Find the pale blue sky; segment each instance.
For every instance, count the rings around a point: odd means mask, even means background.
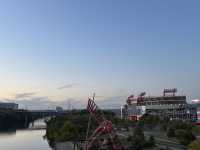
[[[10,98],[19,93],[33,92],[40,96],[46,96],[53,100],[61,100],[69,98],[75,98],[84,99],[94,91],[100,96],[111,97],[126,95],[146,90],[150,95],[161,94],[163,88],[177,87],[181,94],[185,94],[192,98],[200,98],[199,88],[200,78],[200,49],[200,2],[197,0],[169,0],[165,1],[155,0],[142,0],[138,1],[132,0],[56,0],[0,0],[0,84],[0,98]],[[58,88],[66,85],[68,88],[60,90]]]

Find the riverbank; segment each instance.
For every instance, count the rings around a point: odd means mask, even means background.
[[[46,133],[46,129],[40,129],[46,125],[44,121],[44,119],[38,119],[26,126],[28,127],[24,128],[20,128],[22,129],[17,128],[13,128],[8,130],[5,129],[0,132],[0,149],[3,150],[52,150],[52,149],[46,139],[44,138]]]
[[[5,150],[52,150],[49,146],[48,142],[43,138],[46,132],[45,130],[17,130],[14,132],[6,132],[0,133],[0,149]]]

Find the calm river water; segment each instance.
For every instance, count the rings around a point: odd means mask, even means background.
[[[51,149],[48,144],[48,142],[42,137],[44,136],[46,131],[44,130],[16,130],[18,131],[0,133],[0,150],[51,150]]]

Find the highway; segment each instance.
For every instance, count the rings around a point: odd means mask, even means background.
[[[152,135],[153,135],[156,141],[156,145],[160,148],[165,148],[167,147],[173,150],[185,150],[186,148],[185,146],[181,145],[178,143],[172,140],[170,140],[166,138],[160,136],[154,132],[144,132],[145,137],[147,138]],[[119,137],[120,136],[127,137],[130,135],[130,132],[118,132]]]
[[[74,150],[74,148],[73,143],[69,142],[65,142],[61,143],[56,143],[55,146],[55,150]]]

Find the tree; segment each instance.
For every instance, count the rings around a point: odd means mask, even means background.
[[[174,121],[176,120],[172,121],[169,123],[169,127],[176,129],[180,129],[191,130],[192,129],[194,125],[192,123],[188,122],[184,122],[180,120],[178,120]]]
[[[166,133],[168,125],[167,123],[162,123],[160,126],[161,131],[165,131]]]
[[[65,115],[57,116],[52,118],[46,122],[47,124],[46,134],[45,136],[47,139],[51,147],[53,147],[55,142],[70,141],[80,141],[85,140],[86,133],[88,125],[89,114],[87,110],[74,110],[70,111],[66,111]],[[98,125],[97,122],[92,120],[91,123],[90,128],[89,135],[91,135]],[[112,118],[113,120],[116,118],[112,112],[107,111],[103,111],[104,114],[106,118]]]
[[[142,116],[139,121],[139,125],[142,127],[145,127],[151,129],[155,128],[159,123],[160,122],[160,118],[158,116],[147,114],[146,114]]]
[[[197,140],[193,141],[193,142],[189,144],[188,149],[189,150],[199,150],[200,148],[200,140]]]
[[[190,130],[178,129],[180,130],[177,130],[175,134],[176,134],[176,138],[178,139],[180,143],[186,146],[196,139],[196,138]]]
[[[155,141],[154,136],[150,136],[147,142],[146,141],[146,146],[149,147],[154,147],[155,145]]]
[[[134,127],[136,123],[137,122],[126,119],[115,118],[113,119],[112,120],[112,121],[115,125],[115,127],[120,128],[124,128],[128,130],[129,130],[129,129]]]
[[[175,137],[175,132],[174,128],[170,128],[172,127],[168,128],[167,133],[167,137],[172,138],[170,137]]]
[[[145,139],[144,134],[142,129],[138,127],[136,127],[133,133],[133,136],[129,139],[131,142],[131,148],[136,150],[140,150],[144,148],[146,143],[145,144]]]
[[[58,138],[59,141],[71,141],[75,140],[78,134],[77,135],[77,131],[76,129],[72,122],[68,121],[65,121],[64,125],[62,127],[59,132],[60,134]]]

